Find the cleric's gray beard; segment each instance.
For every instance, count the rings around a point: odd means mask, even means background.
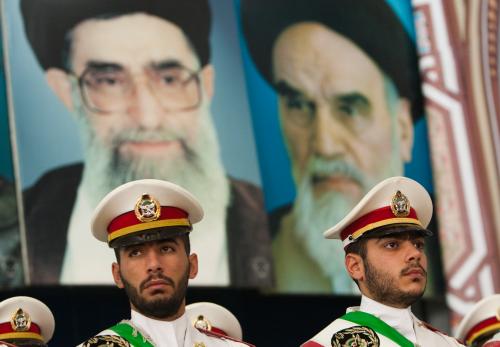
[[[345,269],[344,264],[344,260],[345,254],[341,240],[328,240],[323,237],[323,232],[333,226],[349,213],[353,206],[351,201],[340,193],[333,191],[323,193],[320,198],[315,198],[311,178],[310,169],[307,173],[297,187],[297,197],[294,204],[292,212],[292,217],[295,222],[294,232],[296,236],[304,246],[311,258],[315,260],[325,276],[327,276],[331,281],[333,292],[344,294],[349,294],[356,293],[352,280]]]
[[[229,199],[229,187],[220,156],[216,132],[211,120],[211,114],[206,110],[200,113],[200,128],[196,140],[192,143],[187,143],[181,134],[173,133],[169,130],[147,131],[117,129],[112,136],[111,146],[100,142],[88,121],[86,116],[79,117],[85,148],[85,168],[82,182],[94,207],[110,191],[116,187],[129,181],[146,178],[162,179],[173,182],[185,188],[198,198],[205,210],[205,215],[215,219],[225,220],[225,212]],[[147,157],[137,158],[125,158],[120,155],[118,148],[120,142],[126,139],[139,139],[141,138],[171,139],[175,138],[180,139],[184,149],[184,155],[177,158],[152,159]]]

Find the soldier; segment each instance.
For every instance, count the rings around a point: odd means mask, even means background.
[[[414,316],[410,306],[423,295],[427,280],[427,258],[424,252],[425,237],[433,234],[427,228],[432,215],[432,202],[428,193],[419,183],[404,177],[392,177],[383,181],[370,190],[346,217],[333,227],[324,233],[326,239],[341,239],[345,250],[345,268],[362,293],[361,303],[359,307],[349,308],[346,314],[334,321],[302,346],[308,347],[319,346],[342,346],[346,345],[373,346],[463,346],[454,339],[436,330]]]
[[[17,296],[5,300],[0,303],[0,347],[3,347],[2,344],[7,346],[30,347],[46,347],[53,335],[55,326],[55,322],[54,317],[50,309],[42,302],[31,297],[23,296]]]
[[[500,347],[500,294],[496,294],[485,298],[476,303],[471,310],[461,321],[457,329],[456,337],[460,340],[464,342],[466,346],[479,347]]]
[[[203,214],[202,207],[193,195],[177,185],[162,180],[146,179],[127,183],[108,193],[98,205],[92,218],[91,229],[94,236],[114,249],[117,261],[112,264],[112,275],[117,286],[124,289],[129,299],[131,308],[131,317],[89,339],[80,345],[85,347],[96,346],[199,346],[246,346],[246,344],[203,329],[197,329],[190,324],[185,313],[185,297],[188,281],[196,277],[198,270],[198,259],[196,254],[190,252],[190,233],[193,224],[201,221]]]
[[[197,328],[204,329],[222,334],[238,340],[242,340],[242,329],[238,320],[234,315],[234,314],[224,307],[214,303],[208,302],[196,302],[198,303],[193,303],[186,306],[186,311],[190,322]]]

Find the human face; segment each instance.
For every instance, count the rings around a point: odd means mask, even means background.
[[[102,146],[115,147],[120,158],[131,160],[135,158],[152,158],[157,159],[168,158],[172,160],[189,155],[189,145],[196,141],[200,126],[201,110],[211,97],[212,82],[211,77],[211,66],[206,66],[200,71],[198,59],[180,28],[172,23],[155,16],[139,13],[107,19],[93,19],[84,21],[74,28],[71,38],[70,63],[72,72],[78,77],[90,70],[95,75],[101,76],[113,72],[128,76],[134,85],[124,101],[128,106],[117,111],[105,113],[90,110],[88,106],[83,106],[82,96],[74,91],[79,89],[74,80],[72,84],[73,91],[71,97],[60,95],[67,105],[88,123],[93,130],[95,136]],[[197,79],[201,93],[201,103],[198,107],[173,111],[165,109],[165,101],[151,85],[151,74],[162,74],[176,67],[181,67],[197,73],[191,84],[195,85]],[[101,84],[108,80],[100,77]]]
[[[169,65],[183,66],[192,71],[198,71],[200,67],[197,58],[180,28],[173,24],[154,16],[143,14],[133,14],[106,20],[89,20],[77,26],[74,31],[71,56],[73,68],[78,77],[87,68],[99,65],[110,65],[127,72],[130,76],[137,76],[135,90],[132,95],[133,101],[123,113],[117,112],[107,116],[88,111],[87,115],[99,139],[105,144],[118,136],[118,132],[127,131],[131,132],[140,130],[154,132],[155,136],[140,136],[121,139],[118,149],[121,156],[130,158],[148,156],[173,158],[186,155],[184,142],[194,142],[198,128],[199,118],[198,109],[187,111],[179,111],[175,114],[169,113],[165,110],[145,80],[145,71],[154,67]],[[159,136],[163,130],[164,136]]]
[[[162,320],[172,320],[177,318],[184,312],[185,296],[188,280],[194,278],[197,273],[197,258],[196,254],[187,255],[184,243],[180,237],[173,238],[120,248],[120,263],[114,263],[112,269],[115,282],[119,288],[125,288],[133,309],[149,317]]]
[[[409,159],[408,144],[411,148],[412,137],[408,133],[412,125],[407,101],[395,96],[389,104],[387,91],[393,88],[372,60],[351,41],[318,23],[299,23],[288,28],[278,37],[273,52],[274,83],[279,94],[279,104],[281,124],[292,162],[294,177],[297,185],[306,180],[310,181],[315,197],[331,192],[342,195],[352,205],[358,202],[368,189],[386,177],[401,174],[403,169],[403,159]]]
[[[212,92],[212,68],[209,64],[201,69],[197,58],[181,30],[174,24],[154,16],[139,13],[104,19],[94,19],[85,21],[76,26],[71,33],[71,48],[69,58],[69,65],[75,76],[54,68],[49,69],[46,74],[47,82],[76,117],[83,141],[85,168],[82,183],[94,205],[109,191],[128,181],[146,178],[154,178],[172,181],[188,189],[199,197],[213,200],[213,196],[221,197],[216,205],[221,211],[227,201],[228,191],[225,173],[220,156],[217,136],[209,109]],[[90,70],[105,74],[107,69],[131,76],[134,86],[130,94],[129,107],[121,112],[101,113],[91,111],[85,104],[77,79]],[[149,76],[151,72],[170,66],[182,66],[198,73],[201,96],[201,104],[195,109],[174,112],[166,110],[158,95],[151,87]]]
[[[360,273],[361,277],[357,278],[361,292],[365,295],[379,302],[393,307],[404,308],[409,306],[422,296],[425,290],[427,279],[427,260],[424,250],[425,241],[424,237],[405,233],[401,235],[395,235],[367,240],[366,247],[366,258],[362,260],[364,268]]]

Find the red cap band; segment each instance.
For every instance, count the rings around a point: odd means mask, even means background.
[[[161,227],[182,226],[190,227],[191,225],[188,218],[188,213],[180,208],[169,206],[161,206],[159,218],[154,221],[144,222],[138,219],[134,211],[130,211],[122,214],[112,220],[109,224],[107,229],[108,235],[108,241],[110,241],[117,238],[134,232]]]
[[[29,329],[25,331],[17,331],[12,328],[12,325],[9,321],[4,323],[0,323],[0,340],[3,339],[26,338],[31,338],[35,339],[42,340],[41,332],[40,327],[36,324],[32,322]]]
[[[116,231],[133,225],[140,224],[144,223],[137,218],[134,211],[129,211],[113,219],[110,223],[107,230],[109,235]],[[176,207],[166,206],[162,206],[160,216],[157,220],[179,219],[188,217],[188,213],[181,209]]]
[[[491,331],[495,331],[500,329],[500,322],[497,317],[491,317],[481,321],[470,329],[465,338],[467,345],[471,345],[473,341],[482,335]]]
[[[367,231],[386,225],[407,223],[405,224],[414,224],[421,225],[420,221],[419,221],[415,210],[411,208],[408,216],[402,217],[395,216],[390,206],[386,206],[372,211],[360,217],[343,229],[341,233],[341,240],[343,241],[352,235],[356,239]]]

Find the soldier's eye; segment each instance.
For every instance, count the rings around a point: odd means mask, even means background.
[[[415,247],[420,250],[423,250],[425,247],[425,242],[421,240],[418,240],[414,242]]]
[[[164,246],[162,247],[161,248],[161,252],[164,253],[170,253],[175,251],[175,249],[173,247],[169,246]]]
[[[129,257],[136,257],[140,255],[142,253],[140,249],[133,249],[129,251],[128,254]]]
[[[384,244],[384,247],[388,249],[394,249],[398,247],[398,242],[396,241],[389,241]]]

